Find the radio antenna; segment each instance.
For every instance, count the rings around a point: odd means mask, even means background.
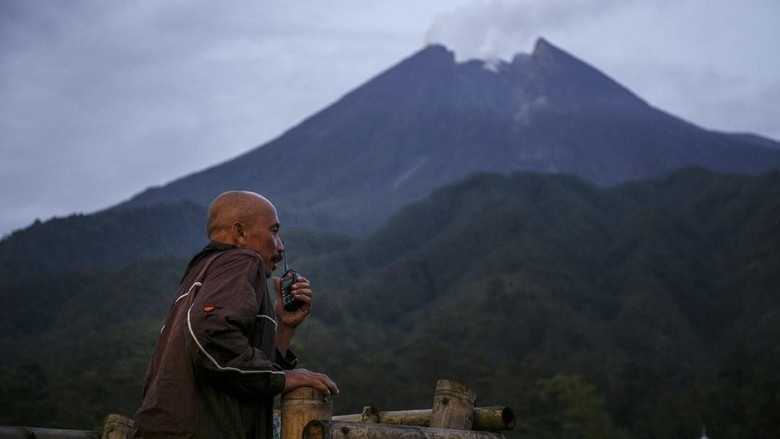
[[[284,269],[285,274],[288,270],[287,255],[286,248],[283,237],[282,240],[282,244],[285,248],[282,252],[283,261]]]

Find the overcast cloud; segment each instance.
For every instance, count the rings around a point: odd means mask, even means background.
[[[517,52],[531,52],[535,39],[541,36],[606,73],[654,105],[703,127],[726,131],[752,132],[780,140],[780,60],[776,46],[780,38],[780,3],[775,0],[652,0],[539,0],[535,1],[415,0],[372,1],[368,0],[249,0],[221,2],[194,0],[0,0],[0,204],[0,235],[53,216],[92,212],[116,204],[151,186],[160,185],[227,160],[270,140],[429,43],[442,43],[455,50],[458,59],[501,57],[508,60]]]

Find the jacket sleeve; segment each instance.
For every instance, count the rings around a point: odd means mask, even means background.
[[[296,354],[292,350],[288,348],[286,355],[282,355],[277,349],[276,352],[276,361],[280,366],[284,370],[288,370],[296,368],[298,360]]]
[[[273,316],[258,315],[258,300],[269,300],[260,258],[252,252],[242,251],[231,251],[214,261],[198,290],[186,315],[186,326],[189,333],[187,338],[187,349],[194,366],[196,377],[207,384],[239,397],[248,398],[274,396],[284,389],[285,375],[280,366],[274,362],[275,348],[275,322]],[[255,324],[264,324],[261,336],[266,342],[259,345],[267,347],[269,339],[271,348],[268,353],[252,345],[250,339]]]

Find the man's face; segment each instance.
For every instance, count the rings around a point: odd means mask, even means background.
[[[284,249],[278,232],[280,226],[276,210],[271,204],[268,209],[263,209],[261,213],[249,224],[245,227],[246,241],[246,247],[247,247],[259,253],[264,262],[266,278],[270,278],[277,265],[282,259],[281,255]]]

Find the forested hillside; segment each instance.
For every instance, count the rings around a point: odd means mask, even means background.
[[[480,174],[441,189],[401,211],[377,232],[360,239],[291,231],[286,238],[292,264],[314,282],[316,309],[296,336],[296,347],[305,367],[324,371],[337,381],[342,392],[335,400],[335,413],[357,412],[368,403],[388,410],[431,407],[431,391],[440,377],[462,381],[478,392],[480,405],[509,405],[516,411],[518,427],[506,436],[521,438],[585,437],[620,438],[696,437],[704,425],[712,438],[770,437],[780,429],[780,293],[780,172],[751,176],[721,174],[690,168],[664,177],[605,189],[571,176],[518,173],[507,176]],[[28,277],[18,285],[2,285],[3,351],[13,353],[0,359],[0,425],[19,424],[74,428],[93,428],[110,411],[131,415],[138,403],[144,368],[187,256],[162,252],[139,254],[127,263],[86,270],[94,261]],[[75,245],[72,260],[82,261],[84,248]],[[95,246],[91,257],[101,260]]]

